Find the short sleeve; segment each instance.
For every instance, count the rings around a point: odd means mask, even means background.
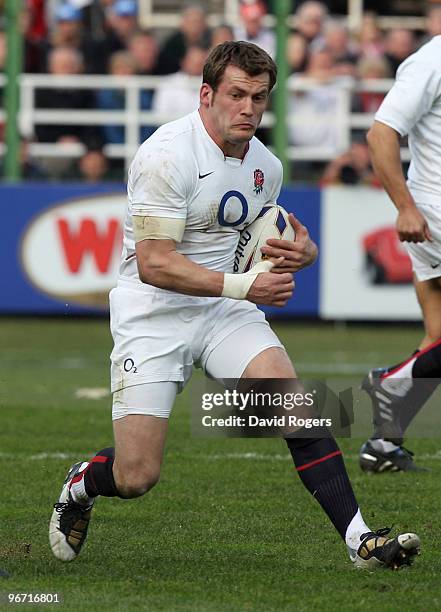
[[[283,167],[281,161],[277,158],[275,158],[275,162],[273,186],[272,192],[269,195],[268,202],[277,202],[279,197],[283,182]]]
[[[130,169],[128,189],[131,213],[135,215],[185,219],[187,215],[187,206],[189,189],[183,177],[181,166],[178,155],[169,149],[153,149],[140,150],[134,160]]]
[[[441,73],[434,64],[427,61],[420,61],[416,55],[409,58],[401,65],[397,73],[396,82],[387,95],[375,116],[375,120],[390,126],[403,136],[409,133],[419,119],[430,111],[435,101],[441,93]]]
[[[277,174],[275,184],[275,188],[274,201],[277,201],[278,196],[279,197],[283,182],[283,168],[282,164],[279,159],[278,161],[277,168]]]

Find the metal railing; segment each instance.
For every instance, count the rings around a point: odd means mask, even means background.
[[[140,24],[146,28],[177,28],[181,20],[180,2],[176,2],[176,9],[163,10],[163,3],[159,0],[139,0]],[[226,23],[233,27],[237,25],[239,16],[239,0],[224,0],[220,10],[212,11],[211,3],[206,0],[202,3],[208,11],[208,23],[213,28],[221,23]],[[415,30],[424,30],[425,16],[383,16],[379,14],[378,23],[382,29],[401,28],[407,28]],[[364,0],[346,0],[346,16],[340,18],[352,31],[360,28],[366,4]],[[264,22],[267,27],[274,27],[276,18],[272,15],[266,15]],[[291,14],[287,21],[290,28],[296,28],[296,19],[295,14]]]
[[[30,157],[80,157],[85,149],[82,143],[43,143],[33,141],[36,125],[70,125],[95,126],[118,125],[125,128],[125,142],[121,144],[107,144],[103,150],[109,158],[124,159],[127,168],[140,143],[139,138],[141,126],[158,126],[177,117],[140,109],[140,92],[147,89],[156,90],[164,81],[166,77],[150,76],[146,77],[132,76],[123,78],[113,76],[87,75],[64,76],[23,74],[20,78],[21,106],[19,116],[20,131],[24,138],[30,141],[29,152]],[[355,113],[351,111],[352,96],[358,92],[386,93],[394,82],[388,79],[359,81],[348,79],[320,82],[300,77],[291,77],[287,85],[291,94],[292,108],[286,120],[287,129],[295,135],[296,125],[317,126],[321,122],[320,111],[313,113],[308,111],[299,117],[296,112],[296,98],[300,93],[303,97],[319,92],[332,94],[334,107],[332,113],[333,138],[331,143],[320,143],[315,145],[299,144],[293,140],[287,152],[289,160],[327,161],[348,149],[353,130],[367,130],[373,122],[373,115],[369,113]],[[122,110],[74,109],[41,109],[35,107],[35,93],[38,88],[92,89],[116,89],[124,92],[125,106]],[[262,127],[271,128],[276,120],[274,113],[268,110],[263,116]],[[200,87],[200,77],[193,80],[195,91]],[[323,124],[330,121],[323,107]],[[6,121],[5,111],[0,111],[0,121]],[[5,77],[0,74],[0,87],[5,85]],[[408,160],[408,151],[403,149],[403,158]],[[4,153],[5,146],[0,144],[0,154]]]

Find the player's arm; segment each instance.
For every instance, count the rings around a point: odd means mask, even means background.
[[[136,226],[145,224],[142,217],[134,217],[137,262],[139,275],[142,282],[161,288],[188,295],[214,297],[230,297],[236,299],[245,299],[257,304],[284,306],[293,293],[294,283],[291,274],[276,275],[269,272],[273,264],[269,262],[263,262],[244,274],[230,274],[210,270],[197,264],[176,251],[176,240],[160,238],[161,239],[143,238]]]
[[[399,139],[410,132],[422,117],[431,111],[432,106],[441,94],[440,81],[436,62],[428,61],[425,55],[417,53],[408,58],[398,69],[395,82],[376,114],[374,124],[368,134],[368,140],[373,166],[398,211],[398,216],[396,225],[400,240],[412,242],[421,242],[431,237],[426,221],[416,206],[405,180],[401,165]]]
[[[376,120],[367,135],[367,137],[372,163],[375,171],[392,201],[397,209],[398,215],[396,227],[401,241],[418,242],[432,239],[426,220],[416,207],[414,200],[407,186],[402,167],[400,153],[400,134],[390,126]]]

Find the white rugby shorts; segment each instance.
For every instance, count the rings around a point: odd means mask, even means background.
[[[165,417],[169,416],[176,392],[180,392],[191,377],[193,366],[200,367],[210,376],[218,380],[227,379],[239,379],[249,362],[266,348],[283,346],[265,319],[264,314],[253,304],[245,300],[235,300],[227,298],[203,298],[181,295],[130,281],[120,280],[117,287],[110,292],[110,320],[114,346],[111,356],[111,389],[114,394],[114,405],[113,418],[120,418],[126,414],[138,413]],[[164,394],[157,394],[158,384],[152,385],[158,406],[142,406],[153,402],[143,402],[142,397],[149,391],[140,387],[125,395],[133,398],[138,397],[132,410],[123,397],[122,390],[137,386],[149,387],[151,383],[176,383],[164,386]]]
[[[411,259],[413,270],[418,281],[424,281],[441,276],[441,208],[427,204],[417,203],[417,207],[426,219],[433,238],[433,242],[425,241],[421,243],[411,243],[407,242],[403,243]]]

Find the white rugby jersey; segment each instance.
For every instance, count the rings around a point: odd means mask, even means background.
[[[185,231],[181,242],[177,244],[177,251],[200,265],[215,271],[231,272],[240,231],[255,219],[264,205],[277,200],[282,185],[282,164],[255,136],[250,142],[248,150],[243,160],[226,157],[208,134],[197,110],[181,119],[165,124],[141,145],[129,169],[128,186],[128,208],[125,222],[122,259],[120,269],[120,276],[139,279],[135,257],[135,246],[132,223],[132,215],[186,219]]]
[[[416,202],[425,203],[441,207],[441,34],[433,38],[403,62],[398,69],[395,83],[383,102],[375,116],[376,120],[393,128],[403,136],[408,134],[412,160],[408,171],[408,186]]]

